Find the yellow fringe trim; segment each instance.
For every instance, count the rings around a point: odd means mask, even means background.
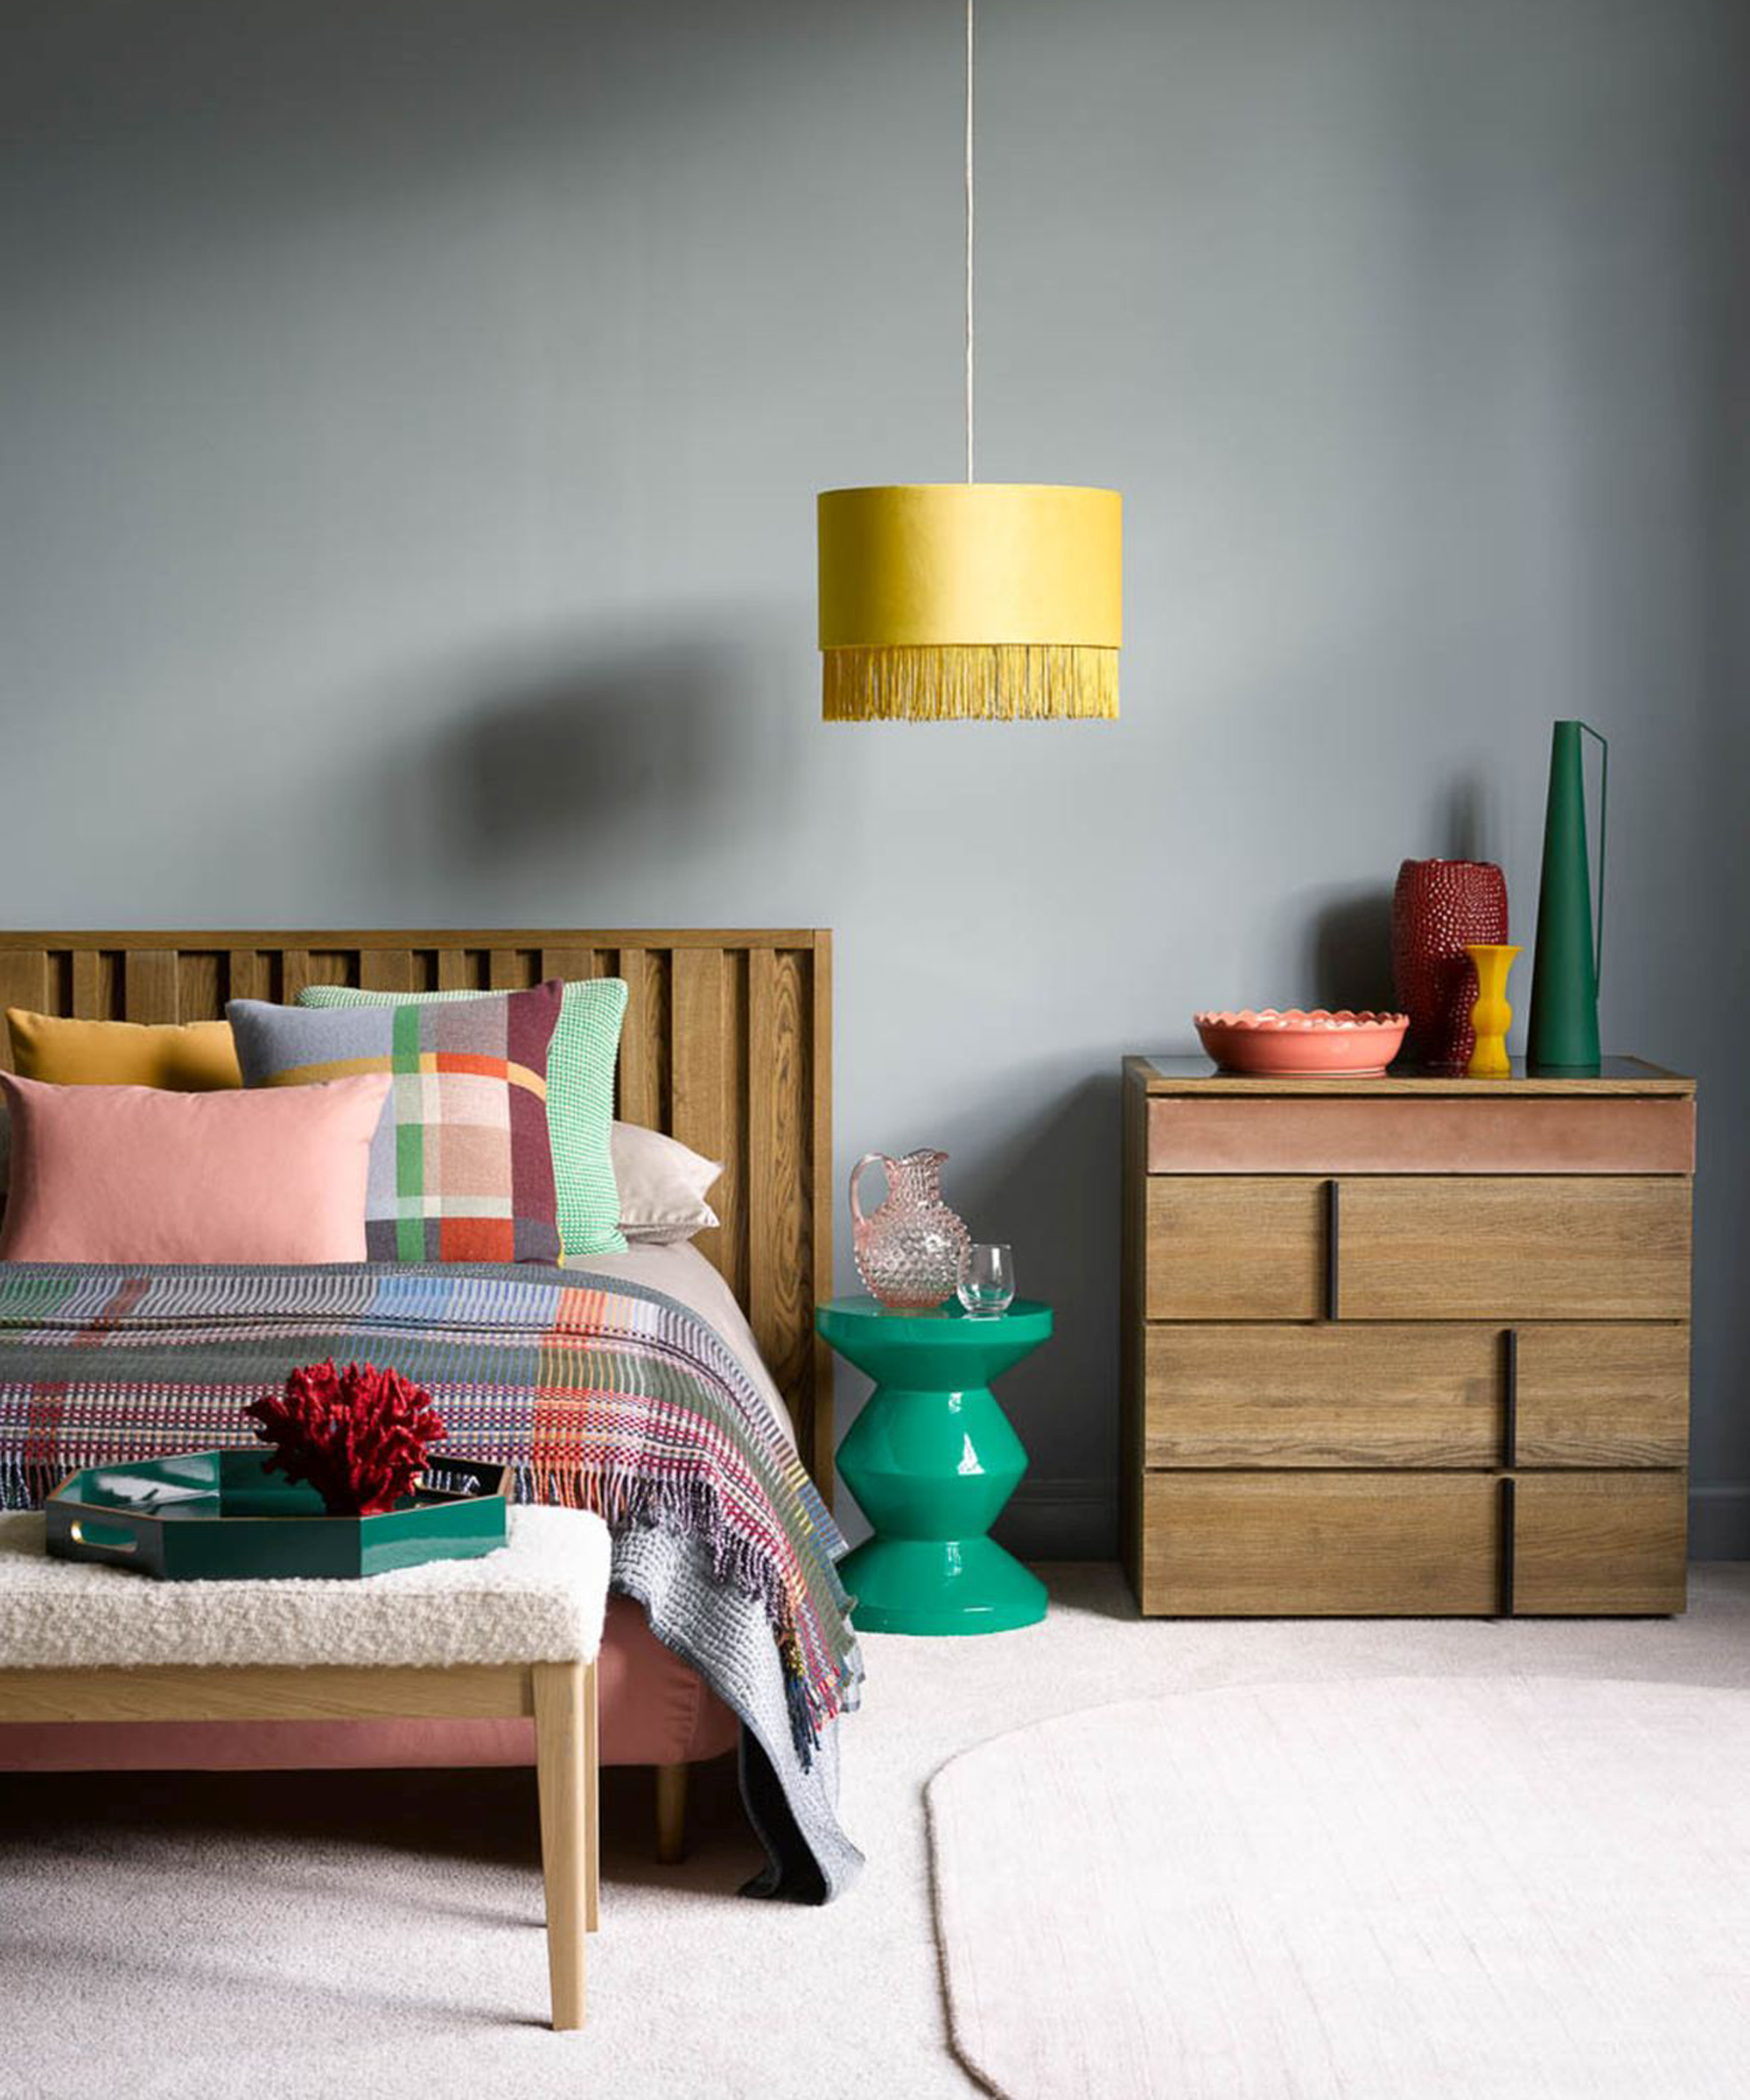
[[[1068,645],[957,644],[954,645],[829,648],[822,653],[822,718],[827,721],[1116,718],[1119,712],[1116,649]]]

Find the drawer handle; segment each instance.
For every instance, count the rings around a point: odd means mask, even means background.
[[[1502,1479],[1501,1509],[1502,1535],[1499,1616],[1512,1616],[1515,1612],[1516,1483],[1512,1478]]]
[[[1503,1465],[1510,1469],[1517,1466],[1518,1339],[1516,1329],[1508,1328],[1504,1334],[1503,1429]]]
[[[1340,1318],[1340,1183],[1333,1178],[1326,1182],[1326,1318],[1334,1321]]]

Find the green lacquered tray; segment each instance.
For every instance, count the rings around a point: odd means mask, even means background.
[[[46,1502],[46,1550],[51,1556],[121,1566],[168,1580],[364,1577],[438,1558],[480,1557],[506,1543],[509,1470],[444,1458],[442,1473],[472,1483],[457,1492],[419,1484],[401,1507],[366,1516],[330,1516],[315,1490],[266,1471],[269,1452],[214,1449],[152,1460],[89,1467],[69,1475]]]

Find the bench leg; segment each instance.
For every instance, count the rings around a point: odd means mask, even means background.
[[[592,1709],[593,1673],[579,1663],[538,1663],[532,1666],[539,1805],[545,1899],[552,2026],[557,2031],[582,2027],[585,2018],[585,1918],[592,1872],[594,1774]]]
[[[660,1864],[675,1864],[683,1857],[685,1817],[690,1768],[684,1761],[655,1767],[656,1858]]]
[[[584,1909],[586,1930],[594,1932],[598,1928],[600,1830],[598,1682],[596,1663],[591,1662],[584,1672],[584,1718],[585,1768],[584,1776],[584,1828],[586,1884]]]

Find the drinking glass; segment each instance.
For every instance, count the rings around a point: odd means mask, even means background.
[[[968,1314],[973,1317],[998,1317],[1008,1309],[1016,1294],[1013,1257],[1010,1245],[998,1243],[973,1243],[960,1257],[957,1297]]]

